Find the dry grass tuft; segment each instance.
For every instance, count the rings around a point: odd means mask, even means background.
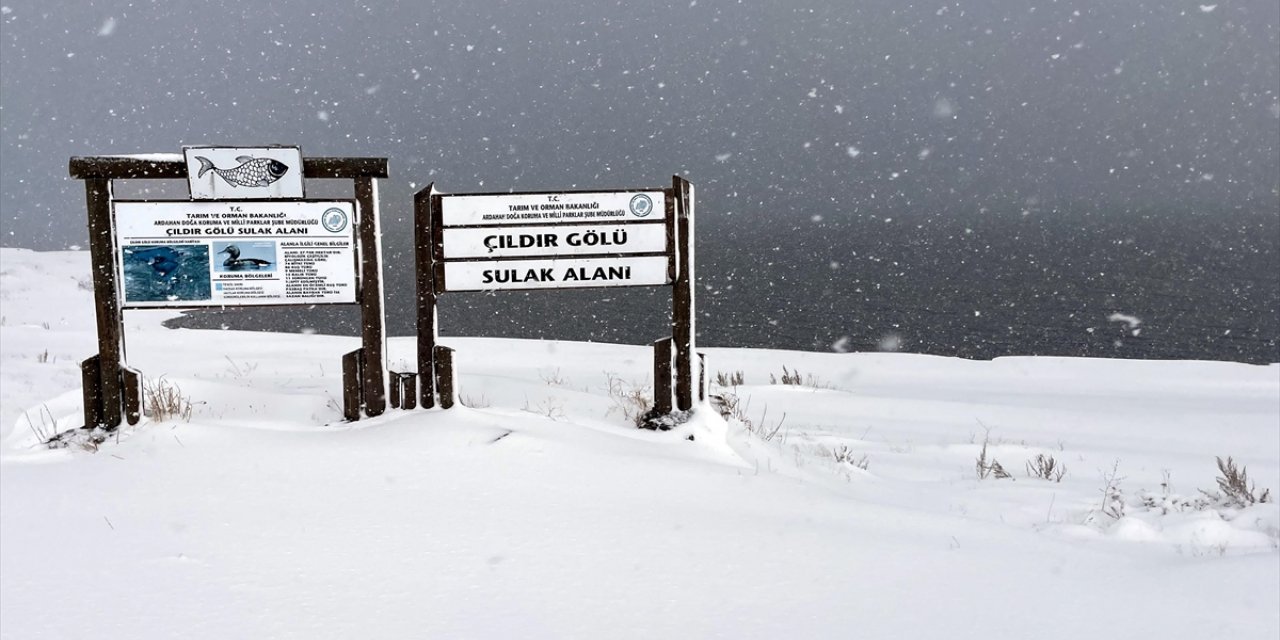
[[[865,471],[869,466],[869,459],[866,453],[857,458],[855,451],[847,445],[842,445],[837,449],[831,451],[833,457],[837,463],[849,465]]]
[[[607,413],[619,412],[625,420],[639,427],[643,427],[653,406],[652,392],[649,386],[638,383],[625,381],[620,377],[613,373],[606,372],[608,394],[615,404]]]
[[[989,461],[987,457],[988,440],[984,438],[980,454],[976,461],[975,466],[977,474],[979,479],[985,479],[992,476],[996,479],[1006,479],[1012,477],[993,456]]]
[[[1255,504],[1271,502],[1270,489],[1263,489],[1261,493],[1257,492],[1256,484],[1250,483],[1247,474],[1247,469],[1242,466],[1238,467],[1230,455],[1225,460],[1220,457],[1216,458],[1218,468],[1221,474],[1216,480],[1220,493],[1221,502],[1229,506],[1244,508]]]
[[[1038,454],[1033,460],[1027,461],[1026,468],[1028,476],[1056,482],[1060,483],[1065,475],[1066,471],[1066,466],[1060,463],[1051,455]]]
[[[179,386],[169,382],[163,378],[148,381],[144,383],[144,414],[154,421],[161,422],[179,419],[183,421],[191,421],[193,407],[190,397],[183,396]]]

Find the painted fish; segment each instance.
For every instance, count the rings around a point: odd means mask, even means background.
[[[290,167],[274,159],[268,158],[254,158],[250,156],[238,156],[235,161],[243,163],[232,169],[218,169],[207,157],[195,156],[201,166],[196,178],[201,178],[211,170],[229,184],[233,186],[264,187],[276,181],[286,174]]]

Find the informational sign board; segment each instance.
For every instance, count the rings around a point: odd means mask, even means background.
[[[183,151],[188,173],[188,181],[191,197],[195,200],[207,200],[300,199],[304,197],[304,182],[302,156],[298,147],[185,147]]]
[[[354,230],[356,219],[354,201],[286,201],[271,200],[237,202],[113,201],[118,261],[124,308],[172,307],[177,308],[232,305],[280,305],[328,303],[352,303],[357,301],[357,268]]]
[[[445,291],[471,291],[664,285],[671,283],[672,232],[664,190],[611,191],[439,195],[439,232],[437,284]]]
[[[665,196],[662,190],[647,191],[575,192],[467,195],[443,195],[441,201],[442,222],[445,227],[479,225],[523,225],[549,223],[663,221],[666,217]]]

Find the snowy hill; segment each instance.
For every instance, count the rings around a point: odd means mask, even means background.
[[[341,421],[339,359],[359,342],[346,337],[164,329],[165,311],[127,312],[128,358],[154,384],[174,385],[190,403],[190,418],[146,419],[97,445],[48,449],[40,440],[81,424],[78,361],[96,351],[87,254],[2,249],[0,258],[0,638],[1083,638],[1277,638],[1280,625],[1280,365],[1025,357],[975,361],[904,354],[849,354],[707,349],[709,370],[742,382],[711,387],[728,404],[701,405],[690,423],[666,434],[637,430],[628,420],[651,381],[648,347],[485,338],[443,338],[457,350],[463,407],[448,411],[395,411],[350,425]],[[1243,505],[1218,490],[1216,456],[1234,456],[1269,502]],[[412,338],[393,338],[389,346],[391,369],[408,369],[415,349]],[[1038,458],[1066,467],[1058,481],[1029,476]],[[977,461],[997,462],[1012,478],[978,477]]]

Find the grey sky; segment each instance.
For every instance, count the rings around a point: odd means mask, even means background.
[[[980,209],[1090,207],[1106,210],[1218,207],[1276,212],[1280,198],[1280,6],[1273,0],[1233,2],[937,2],[906,5],[896,0],[810,3],[725,1],[623,2],[469,0],[465,2],[59,2],[2,0],[0,51],[0,208],[4,245],[49,249],[84,243],[83,190],[65,175],[70,155],[175,151],[183,144],[297,143],[309,155],[387,155],[394,175],[382,190],[388,229],[402,229],[413,187],[432,181],[450,191],[665,185],[675,171],[696,182],[706,216],[771,224],[808,220],[812,215],[934,215]]]

